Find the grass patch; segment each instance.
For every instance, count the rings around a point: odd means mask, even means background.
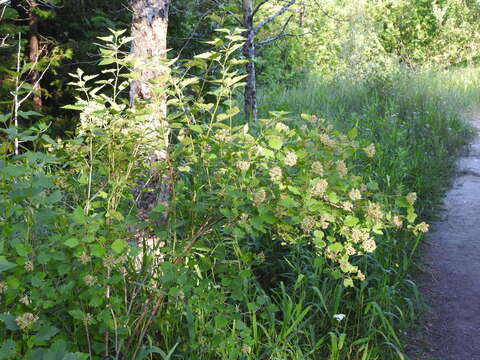
[[[368,139],[377,145],[378,154],[372,168],[358,168],[362,174],[368,174],[387,191],[396,191],[399,187],[411,189],[419,194],[418,210],[423,217],[431,218],[435,213],[450,178],[458,151],[467,143],[474,132],[472,127],[465,121],[480,99],[479,69],[461,69],[447,72],[403,73],[391,79],[374,83],[356,83],[343,79],[324,81],[319,77],[315,76],[296,88],[286,89],[279,86],[260,91],[260,115],[265,116],[272,110],[281,110],[297,113],[312,113],[330,120],[342,130],[347,130],[354,126],[358,127],[361,137]]]
[[[377,182],[382,190],[392,193],[407,189],[417,192],[419,199],[416,205],[421,218],[431,219],[435,217],[455,166],[455,160],[461,148],[467,144],[474,132],[467,120],[480,99],[478,69],[461,69],[447,72],[404,73],[385,82],[369,83],[355,83],[345,80],[322,81],[319,77],[313,77],[307,82],[295,88],[286,89],[279,86],[262,90],[260,96],[260,114],[265,117],[272,110],[281,110],[296,113],[311,113],[331,120],[340,129],[345,131],[355,126],[359,129],[360,137],[374,142],[378,148],[374,161],[367,166],[360,162],[355,166],[358,173]],[[310,286],[301,293],[305,303],[315,309],[309,322],[317,324],[316,332],[325,334],[323,347],[324,355],[311,357],[317,359],[382,359],[402,359],[407,357],[403,353],[405,342],[405,330],[413,325],[418,312],[422,307],[422,300],[412,276],[416,250],[422,238],[386,232],[379,242],[380,246],[373,256],[364,257],[360,260],[363,267],[368,269],[368,280],[358,288],[345,290],[334,281],[317,274],[300,259],[309,257],[304,254],[290,260],[289,264],[294,264],[292,274],[310,274]],[[346,318],[333,331],[327,324],[333,325],[327,319],[337,313],[347,314]]]

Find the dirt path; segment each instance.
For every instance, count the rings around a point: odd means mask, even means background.
[[[433,224],[434,231],[428,236],[425,248],[426,272],[420,280],[421,289],[431,310],[425,321],[426,337],[425,341],[426,353],[417,359],[464,360],[480,360],[480,136],[477,136],[466,153],[458,161],[458,170],[453,186],[448,192],[445,199],[445,211],[442,215],[443,220]],[[480,113],[474,118],[474,125],[480,129]]]

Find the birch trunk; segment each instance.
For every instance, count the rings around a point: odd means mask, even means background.
[[[146,105],[150,107],[148,119],[142,124],[145,135],[146,146],[150,151],[147,161],[151,164],[152,172],[150,180],[135,190],[140,217],[145,218],[155,206],[161,203],[167,207],[170,196],[170,191],[168,183],[168,175],[160,174],[155,170],[158,163],[167,161],[167,150],[169,143],[168,123],[166,122],[167,108],[165,95],[155,95],[149,82],[164,75],[162,60],[166,60],[168,16],[170,0],[132,0],[131,4],[133,12],[132,29],[132,52],[139,63],[138,68],[134,70],[141,75],[133,81],[130,88],[130,101],[132,105],[139,100],[147,100]]]
[[[32,63],[37,63],[39,56],[38,24],[39,20],[37,16],[34,14],[34,10],[38,5],[37,1],[31,0],[30,3],[30,7],[29,32],[29,61]],[[34,92],[33,101],[37,109],[42,109],[42,99],[40,94],[41,88],[39,80],[39,72],[37,69],[37,65],[30,71],[30,84],[32,85]]]
[[[247,38],[243,49],[243,53],[248,62],[246,65],[247,78],[246,79],[246,85],[244,93],[244,111],[247,123],[251,121],[254,125],[257,121],[257,110],[256,87],[256,81],[255,66],[254,62],[255,58],[255,43],[254,41],[255,33],[253,25],[253,7],[252,0],[243,0],[243,20],[246,31],[245,37]]]

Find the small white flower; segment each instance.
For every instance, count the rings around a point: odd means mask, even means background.
[[[332,316],[334,317],[333,318],[339,322],[340,322],[347,316],[344,314],[336,314]]]

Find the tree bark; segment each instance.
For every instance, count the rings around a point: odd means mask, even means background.
[[[39,58],[39,49],[38,28],[39,18],[35,15],[34,10],[39,4],[34,0],[30,0],[29,28],[29,61],[32,63],[37,63]],[[43,105],[41,95],[41,86],[39,80],[40,76],[37,65],[31,69],[30,73],[30,77],[29,81],[33,88],[34,92],[33,101],[37,109],[41,110]]]
[[[252,0],[243,0],[243,21],[246,32],[245,34],[246,40],[245,44],[243,48],[243,53],[248,62],[246,65],[247,78],[246,79],[246,85],[244,93],[244,111],[247,123],[251,121],[254,125],[257,121],[257,108],[256,89],[255,58],[255,41],[254,43],[255,32],[253,24],[253,7]]]
[[[140,74],[139,78],[133,80],[130,89],[130,101],[132,105],[139,100],[146,100],[147,107],[150,100],[155,100],[147,120],[143,125],[145,132],[145,141],[152,150],[148,157],[147,162],[151,163],[152,173],[151,180],[147,184],[143,184],[133,191],[137,193],[137,205],[141,219],[145,218],[155,206],[161,203],[167,208],[171,193],[167,175],[157,173],[155,164],[167,161],[167,150],[169,142],[168,124],[166,120],[167,110],[166,97],[162,95],[154,95],[149,81],[162,76],[162,61],[166,59],[167,47],[167,35],[169,7],[171,0],[132,0],[131,4],[133,12],[132,29],[132,51],[139,63],[139,68],[134,70]]]
[[[132,0],[133,19],[132,22],[132,37],[134,37],[132,44],[132,53],[147,66],[137,70],[142,76],[132,82],[130,92],[130,102],[133,103],[136,98],[141,99],[148,99],[152,97],[151,89],[146,82],[161,75],[158,71],[159,60],[165,59],[167,51],[167,40],[168,16],[170,0]]]

